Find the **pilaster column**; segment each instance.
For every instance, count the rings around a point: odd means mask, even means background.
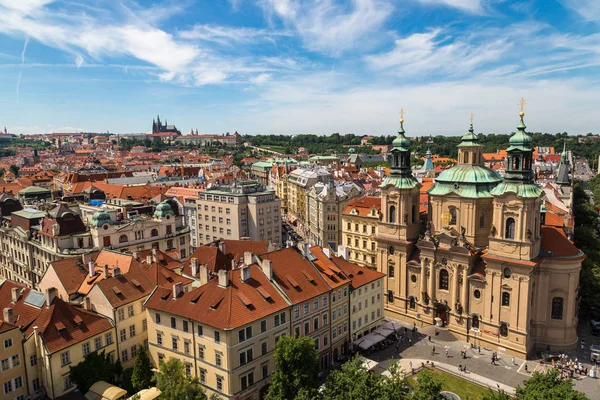
[[[421,292],[419,297],[421,297],[424,292],[426,292],[426,270],[425,263],[426,263],[425,259],[422,259],[421,262],[421,275],[420,288],[420,292]]]
[[[459,283],[458,279],[459,271],[459,267],[455,265],[452,278],[452,299],[451,297],[452,302],[450,307],[454,308],[458,300],[459,296],[459,286],[458,288]]]
[[[463,284],[462,289],[461,304],[463,308],[463,312],[468,312],[467,307],[468,309],[468,279],[467,274],[468,266],[463,266],[462,270]]]
[[[432,262],[429,267],[430,274],[429,279],[429,288],[428,293],[430,300],[430,304],[432,304],[433,300],[435,297],[435,290],[434,292],[435,286],[435,282],[434,284],[435,278],[435,270],[434,263]]]

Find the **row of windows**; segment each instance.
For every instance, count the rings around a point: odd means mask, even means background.
[[[71,363],[70,352],[69,350],[61,353],[61,366],[65,366]],[[89,354],[92,350],[91,349],[91,344],[88,340],[88,342],[82,344],[83,355],[85,356]],[[104,334],[104,339],[105,347],[113,343],[112,332]],[[94,339],[94,352],[102,347],[102,337],[100,336]],[[33,366],[33,360],[32,363]]]
[[[368,229],[368,227],[366,224],[362,224],[362,233],[367,233]],[[360,229],[359,228],[360,224],[356,223],[354,225],[354,232],[359,232]],[[351,222],[347,222],[347,231],[351,231],[352,229],[352,224]],[[371,234],[375,234],[376,233],[376,229],[375,226],[371,226]]]
[[[359,317],[358,320],[353,320],[352,325],[352,327],[353,331],[354,331],[361,328],[363,324],[363,318],[364,320],[364,325],[367,325],[369,322],[369,314],[367,314],[363,317]],[[379,307],[376,311],[372,311],[371,313],[371,317],[370,321],[372,322],[377,318],[381,317],[381,310]]]

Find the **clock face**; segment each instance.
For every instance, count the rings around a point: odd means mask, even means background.
[[[441,261],[443,265],[447,265],[447,259],[446,258],[442,258],[442,260]]]

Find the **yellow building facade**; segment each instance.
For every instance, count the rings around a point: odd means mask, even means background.
[[[381,199],[378,197],[370,197],[367,196],[352,200],[344,208],[342,215],[342,239],[341,243],[343,248],[347,249],[348,259],[358,265],[372,269],[376,269],[377,243],[375,239],[376,229],[379,221],[381,210]]]

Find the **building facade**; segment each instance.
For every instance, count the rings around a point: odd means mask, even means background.
[[[341,243],[347,250],[349,260],[356,263],[361,266],[373,269],[377,269],[376,258],[377,253],[375,237],[377,225],[380,219],[381,211],[381,197],[364,197],[352,200],[346,204],[341,217],[342,238]]]
[[[508,164],[505,178],[483,165],[482,148],[472,127],[458,146],[458,164],[440,174],[429,192],[429,211],[426,226],[422,227],[418,220],[418,183],[412,175],[406,160],[410,153],[410,141],[404,137],[402,125],[392,151],[392,172],[382,185],[382,219],[377,228],[377,268],[385,274],[386,314],[419,325],[436,324],[446,326],[449,331],[460,339],[525,358],[539,348],[558,350],[573,348],[577,342],[577,290],[581,265],[585,255],[570,242],[561,228],[543,225],[540,213],[543,191],[534,183],[532,167],[532,138],[526,134],[522,111],[521,120],[507,150]]]
[[[329,175],[327,171],[323,169],[309,169],[299,168],[289,173],[288,181],[288,219],[292,222],[298,221],[298,225],[304,225],[306,221],[306,197],[309,190],[318,182],[329,182]]]

